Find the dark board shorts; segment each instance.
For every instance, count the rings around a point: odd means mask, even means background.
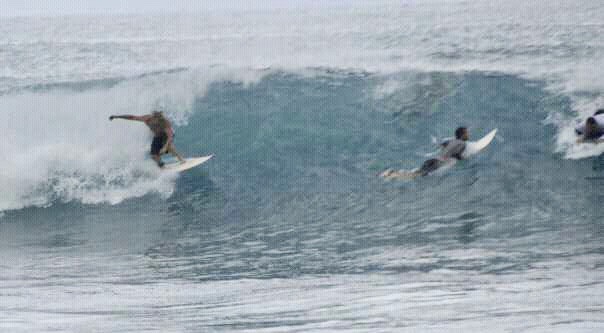
[[[430,159],[424,162],[420,168],[419,172],[421,176],[425,176],[432,172],[437,170],[438,168],[442,166],[443,162],[441,160],[437,159],[433,158],[435,159]]]
[[[159,155],[161,150],[167,142],[168,138],[167,134],[165,132],[161,134],[154,137],[151,146],[151,155]]]

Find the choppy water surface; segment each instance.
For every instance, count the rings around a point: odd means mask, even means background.
[[[9,158],[0,171],[0,329],[9,332],[85,331],[89,332],[308,331],[406,332],[429,331],[597,332],[604,328],[604,246],[602,194],[604,163],[597,147],[575,144],[571,133],[574,123],[603,103],[601,83],[592,79],[603,55],[601,5],[566,2],[553,9],[537,4],[431,2],[395,5],[284,9],[173,16],[13,18],[0,22],[0,108],[1,148]],[[177,125],[176,144],[185,155],[216,154],[210,162],[177,177],[160,174],[146,157],[150,137],[142,124],[106,120],[109,114],[144,113],[161,106]],[[410,182],[385,182],[374,176],[386,167],[415,168],[459,125],[467,125],[474,139],[498,127],[498,136],[484,153],[444,173]],[[514,13],[503,20],[495,12]],[[537,19],[545,11],[553,20]]]

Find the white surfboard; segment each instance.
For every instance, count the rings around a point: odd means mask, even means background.
[[[478,153],[484,149],[489,145],[496,135],[497,129],[494,129],[482,138],[476,141],[470,141],[466,142],[466,146],[462,154],[462,158],[467,158],[472,156]]]
[[[181,172],[195,167],[204,163],[213,157],[213,155],[209,155],[209,156],[186,158],[184,163],[178,162],[178,161],[171,163],[166,163],[162,169],[162,171]]]
[[[476,141],[470,141],[466,142],[466,146],[462,155],[464,159],[472,156],[478,153],[487,147],[492,141],[496,135],[497,129],[494,129],[482,138]],[[377,176],[387,179],[391,179],[406,180],[413,179],[419,176],[418,169],[410,170],[402,170],[396,171],[392,169],[387,169]],[[441,172],[450,168],[457,163],[457,159],[449,159],[449,161],[435,171],[433,172]]]

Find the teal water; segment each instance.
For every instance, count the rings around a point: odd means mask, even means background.
[[[0,9],[0,149],[5,157],[0,166],[0,332],[603,332],[604,268],[602,188],[604,184],[604,145],[577,144],[573,128],[604,104],[602,77],[604,3],[591,1],[404,1],[371,1],[240,4],[228,2],[187,13],[127,14],[7,17]],[[141,123],[107,120],[113,114],[144,114],[159,108],[175,123],[177,148],[187,156],[215,155],[208,163],[179,175],[162,174],[148,157],[151,134]],[[484,152],[444,172],[411,181],[385,181],[375,175],[387,168],[411,170],[433,155],[439,142],[465,124],[474,140],[498,127],[497,137]]]
[[[195,99],[187,122],[176,127],[176,144],[185,155],[216,154],[211,161],[176,178],[173,192],[168,196],[153,192],[114,204],[71,201],[57,193],[50,206],[6,211],[0,221],[0,250],[4,257],[0,278],[0,326],[12,332],[38,331],[167,332],[198,331],[447,331],[459,329],[485,331],[597,331],[602,329],[603,213],[600,190],[604,162],[598,157],[570,161],[554,151],[556,127],[546,122],[552,113],[571,113],[569,99],[546,91],[543,83],[497,73],[402,72],[389,75],[342,71],[329,71],[311,77],[285,72],[274,72],[251,84],[217,80]],[[498,136],[485,152],[441,174],[406,182],[387,182],[375,176],[387,166],[408,169],[418,166],[435,147],[433,138],[447,138],[458,125],[466,125],[474,139],[498,127]],[[376,94],[391,81],[406,82],[391,93]]]

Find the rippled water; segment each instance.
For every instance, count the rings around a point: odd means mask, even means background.
[[[585,85],[581,69],[525,72],[524,62],[546,64],[599,63],[603,43],[591,35],[603,29],[593,18],[603,9],[598,5],[564,3],[560,10],[529,3],[506,26],[504,20],[488,21],[494,11],[513,11],[506,5],[494,7],[446,2],[392,7],[358,7],[323,10],[306,8],[298,19],[287,9],[268,22],[263,10],[238,21],[223,13],[200,23],[189,14],[172,26],[159,17],[23,18],[0,23],[8,42],[0,50],[2,73],[0,104],[1,128],[9,140],[0,144],[10,158],[0,171],[0,257],[0,329],[9,332],[131,332],[266,331],[444,332],[457,331],[522,332],[598,332],[604,328],[602,194],[604,162],[595,148],[571,144],[563,138],[576,119],[602,102],[601,91]],[[150,137],[141,124],[106,120],[109,114],[146,113],[151,107],[162,107],[176,123],[176,144],[185,155],[216,154],[211,161],[177,177],[161,175],[146,156]],[[387,167],[409,169],[419,166],[458,125],[466,125],[475,139],[498,127],[498,136],[485,152],[443,173],[413,181],[384,181],[375,175]],[[485,32],[498,33],[505,26],[525,41],[510,46]],[[532,9],[556,14],[558,24],[528,23]],[[420,18],[436,20],[431,13],[457,13],[428,29]],[[352,51],[338,61],[335,50],[321,51],[331,41]],[[489,44],[485,55],[458,43],[466,38],[475,45]],[[426,56],[412,66],[394,61],[409,54]],[[577,44],[545,47],[541,35]],[[465,10],[476,11],[477,20],[458,27]],[[158,61],[185,44],[182,58]],[[12,65],[19,50],[24,57],[22,70]],[[55,28],[56,35],[36,30],[45,23]],[[426,53],[414,51],[404,43],[425,46]],[[9,35],[20,26],[31,26],[29,31]],[[191,63],[196,50],[203,50],[199,62]],[[323,25],[301,25],[302,17]],[[454,44],[468,52],[445,48]],[[340,16],[328,21],[330,11]]]

